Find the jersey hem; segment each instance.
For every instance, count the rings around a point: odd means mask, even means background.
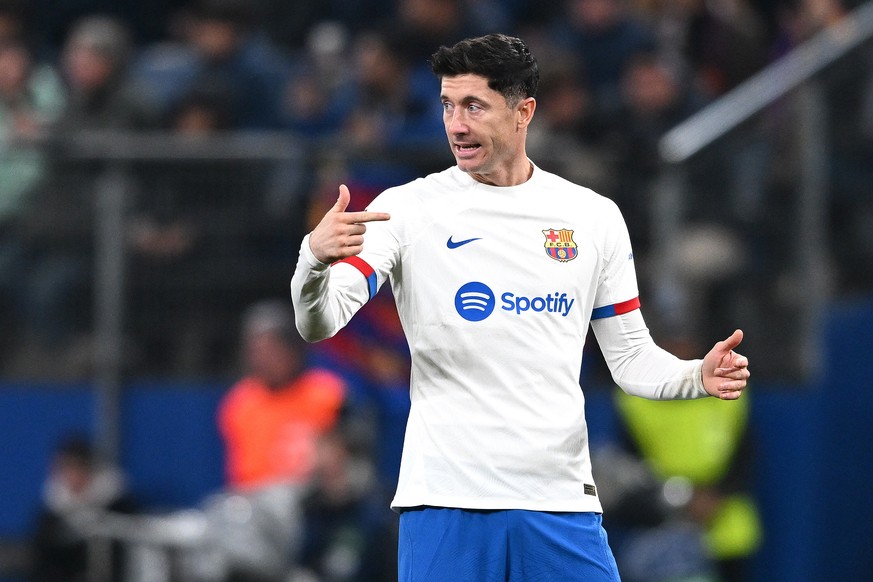
[[[478,499],[432,496],[414,500],[396,497],[391,503],[390,508],[394,511],[399,513],[405,510],[427,506],[474,510],[521,510],[559,512],[586,512],[603,513],[602,506],[597,498],[592,496],[590,500],[584,499],[550,500],[494,499]]]

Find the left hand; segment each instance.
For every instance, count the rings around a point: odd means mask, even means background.
[[[735,347],[739,345],[743,338],[743,332],[739,329],[726,339],[717,343],[704,357],[702,367],[703,384],[707,393],[724,400],[735,400],[740,397],[750,375],[747,358],[733,351]]]

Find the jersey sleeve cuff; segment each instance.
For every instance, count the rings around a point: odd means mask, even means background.
[[[709,394],[704,387],[702,369],[703,360],[693,360],[693,368],[692,377],[693,385],[695,389],[701,397],[709,396]]]
[[[301,247],[301,256],[305,259],[307,264],[315,271],[322,271],[327,270],[330,264],[321,262],[320,260],[316,258],[310,247],[310,234],[307,234],[304,238]]]

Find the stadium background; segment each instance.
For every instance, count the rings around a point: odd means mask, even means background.
[[[388,185],[451,163],[431,99],[433,85],[419,77],[420,51],[493,26],[529,38],[544,70],[538,133],[531,134],[532,159],[615,198],[626,213],[641,267],[643,299],[655,338],[678,349],[697,350],[736,326],[747,331],[745,350],[753,362],[750,431],[754,438],[753,489],[764,519],[764,544],[756,558],[755,581],[870,580],[873,575],[873,504],[866,502],[873,466],[869,443],[873,395],[867,367],[873,340],[873,79],[866,36],[814,71],[687,160],[673,165],[658,154],[659,138],[693,114],[724,102],[747,80],[870,5],[834,1],[683,3],[684,17],[669,19],[669,2],[628,2],[620,19],[628,28],[627,43],[593,48],[569,25],[572,2],[476,1],[262,2],[251,16],[257,70],[219,81],[249,79],[254,89],[276,95],[275,110],[247,102],[239,111],[221,83],[185,84],[203,71],[187,60],[188,2],[1,1],[0,14],[19,14],[34,61],[56,69],[62,81],[65,44],[75,23],[92,14],[111,14],[129,26],[132,36],[125,72],[154,99],[159,114],[146,123],[92,124],[15,139],[4,131],[4,164],[18,150],[46,164],[19,208],[2,216],[4,250],[24,242],[39,262],[17,263],[1,274],[20,282],[71,250],[78,269],[45,323],[3,287],[0,387],[0,556],[12,580],[30,529],[52,448],[66,433],[90,433],[127,471],[135,494],[156,511],[193,506],[223,483],[221,446],[215,425],[215,406],[236,375],[239,315],[256,299],[287,296],[287,283],[310,212],[317,215],[341,180],[348,180],[359,205]],[[170,267],[137,256],[127,237],[142,218],[172,219],[194,220],[207,243],[195,262]],[[336,354],[358,354],[360,344],[376,339],[401,351],[389,312],[375,306],[359,327],[314,354],[353,379],[364,373]],[[593,352],[583,374],[593,443],[609,441],[617,431],[609,381]],[[192,102],[227,114],[200,139],[188,140],[173,114]],[[325,110],[295,108],[309,89],[332,105]],[[18,176],[3,166],[0,201]],[[584,59],[592,54],[614,69],[615,79]],[[672,22],[692,32],[678,41],[668,33]],[[643,89],[666,86],[667,104]],[[48,344],[40,339],[46,330],[69,341]],[[215,10],[222,14],[245,14],[231,2]],[[393,53],[405,56],[386,71],[378,69]],[[402,86],[403,103],[383,103]],[[713,5],[734,9],[715,15]]]

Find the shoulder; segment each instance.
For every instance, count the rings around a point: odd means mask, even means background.
[[[537,183],[541,188],[558,196],[567,204],[583,206],[587,210],[592,210],[612,215],[621,214],[617,205],[612,199],[600,194],[589,188],[570,181],[556,174],[537,168]]]
[[[327,404],[334,403],[338,403],[344,399],[346,392],[346,382],[340,375],[330,370],[319,368],[315,368],[306,371],[301,375],[295,383],[295,390],[301,390],[307,394],[308,399],[320,401]]]
[[[243,377],[230,387],[221,399],[220,406],[223,411],[227,411],[249,406],[263,398],[267,391],[260,382],[253,378],[249,377]]]
[[[313,368],[304,372],[300,377],[298,382],[306,386],[342,388],[345,384],[344,379],[337,373],[325,368]]]
[[[463,190],[469,187],[465,180],[462,172],[453,166],[445,170],[427,175],[398,186],[388,188],[375,198],[367,209],[374,211],[380,211],[400,208],[419,207],[438,201],[444,197]]]

